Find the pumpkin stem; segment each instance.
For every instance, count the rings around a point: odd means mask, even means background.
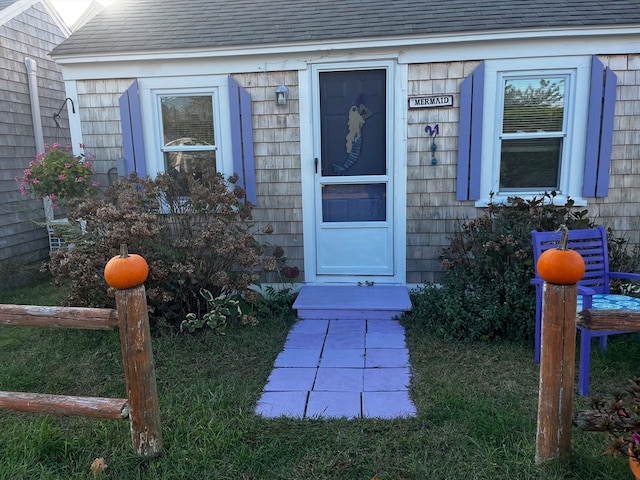
[[[128,253],[128,249],[127,244],[123,243],[121,244],[120,245],[120,257],[122,258],[126,258],[129,256]]]
[[[561,225],[559,229],[561,232],[561,236],[558,248],[558,250],[567,250],[568,238],[568,229],[565,224]]]

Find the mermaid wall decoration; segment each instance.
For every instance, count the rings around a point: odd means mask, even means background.
[[[346,161],[342,164],[333,163],[333,169],[334,173],[344,175],[358,161],[362,147],[363,135],[362,131],[366,120],[374,114],[365,106],[366,98],[364,94],[360,94],[355,104],[349,108],[348,117],[348,132],[345,139]]]

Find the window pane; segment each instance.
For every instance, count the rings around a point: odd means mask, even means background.
[[[216,151],[173,151],[164,153],[165,163],[165,171],[170,174],[179,172],[184,173],[195,173],[210,168],[216,168]]]
[[[501,146],[500,183],[500,190],[514,189],[518,190],[529,189],[541,190],[546,189],[558,190],[562,144],[562,138],[537,138],[531,139],[503,140]]]
[[[178,147],[182,145],[200,145],[204,146],[214,145],[213,108],[211,95],[205,96],[169,96],[161,97],[162,119],[164,139],[164,145],[170,147]]]
[[[346,222],[369,221],[386,221],[386,184],[381,184],[347,184],[323,185],[322,190],[323,222]]]
[[[505,81],[504,100],[503,133],[534,132],[559,132],[563,131],[565,89],[565,78],[528,78],[526,79],[510,79]]]
[[[336,176],[385,175],[387,171],[387,98],[386,69],[328,72],[321,72],[319,76],[320,98],[320,112],[321,170],[323,176]]]

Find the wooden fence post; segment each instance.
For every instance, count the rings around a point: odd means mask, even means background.
[[[541,349],[538,420],[536,443],[536,464],[554,458],[566,460],[570,452],[571,444],[572,414],[575,366],[577,285],[558,285],[545,282],[543,286]]]
[[[143,284],[129,289],[115,291],[123,360],[128,402],[130,410],[129,415],[133,445],[137,452],[144,456],[151,456],[159,454],[162,449],[162,439],[159,409],[148,316],[145,289]]]

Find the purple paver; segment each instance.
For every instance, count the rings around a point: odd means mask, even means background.
[[[289,348],[291,349],[286,349],[279,354],[275,361],[275,367],[317,367],[319,363],[321,350],[320,348],[311,349],[297,348]]]
[[[297,418],[303,418],[304,416],[308,393],[305,391],[294,391],[290,392],[264,392],[256,408],[256,414],[266,417],[273,418],[283,416]]]
[[[272,372],[264,389],[266,391],[309,391],[313,386],[317,370],[316,368],[275,368]]]
[[[365,354],[363,349],[325,349],[320,360],[320,367],[325,368],[325,367],[334,368],[338,367],[345,368],[364,368],[365,364]]]
[[[326,337],[324,345],[325,350],[328,349],[350,349],[355,348],[364,349],[365,343],[365,333],[360,333],[347,332],[343,333],[337,333],[335,334],[329,333]]]
[[[363,417],[370,418],[394,418],[416,416],[416,409],[405,390],[400,392],[363,392],[362,397]]]
[[[314,390],[319,391],[352,391],[359,392],[363,391],[363,369],[359,368],[320,368],[317,373]]]
[[[306,417],[313,418],[361,418],[361,392],[329,392],[313,391],[309,393],[309,398],[306,411]]]
[[[360,319],[358,320],[332,320],[329,325],[329,334],[342,333],[356,333],[365,334],[367,327],[367,321]]]
[[[313,348],[321,348],[324,342],[325,336],[324,334],[296,333],[290,333],[287,338],[285,345],[285,348],[304,348],[308,349]]]

